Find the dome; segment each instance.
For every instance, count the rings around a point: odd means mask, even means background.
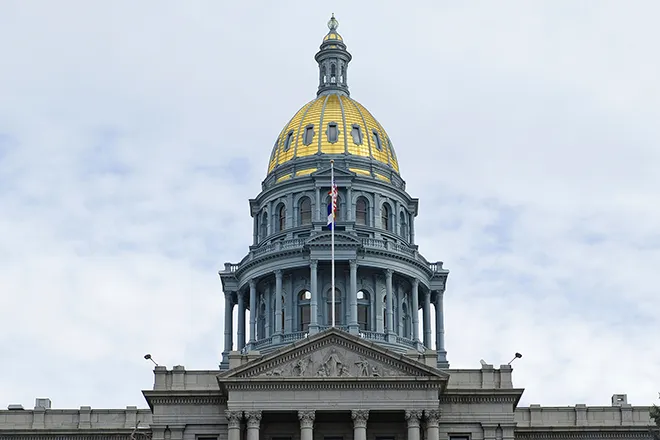
[[[349,155],[375,162],[390,168],[398,174],[399,165],[389,137],[381,125],[363,105],[342,93],[327,93],[319,96],[302,107],[282,130],[273,148],[269,162],[268,173],[273,172],[277,166],[286,164],[294,159],[316,155]],[[361,174],[372,175],[368,169],[355,168],[350,170]],[[299,170],[296,175],[302,175]]]
[[[268,175],[278,172],[277,182],[294,177],[309,175],[318,169],[320,159],[327,155],[332,155],[328,159],[351,159],[343,162],[350,172],[390,181],[391,173],[399,174],[399,165],[389,137],[383,128],[365,107],[350,97],[347,80],[348,65],[352,58],[342,38],[337,31],[339,24],[333,15],[328,23],[329,32],[324,37],[319,50],[315,57],[319,67],[319,85],[316,98],[303,106],[283,128],[274,145],[268,165]]]

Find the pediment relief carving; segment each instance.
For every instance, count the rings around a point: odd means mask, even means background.
[[[353,346],[350,342],[317,344],[301,348],[282,357],[274,359],[266,363],[243,372],[237,377],[271,377],[304,378],[392,377],[401,377],[420,376],[426,373],[389,356],[372,352],[364,347]]]
[[[335,233],[335,245],[340,244],[349,244],[362,245],[361,241],[349,235],[339,233]],[[317,244],[326,245],[331,242],[331,233],[323,233],[315,236],[309,239],[306,243],[308,245],[319,245]]]

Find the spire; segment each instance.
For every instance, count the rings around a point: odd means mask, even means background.
[[[351,54],[347,50],[342,38],[337,31],[339,24],[333,13],[327,24],[329,29],[328,33],[324,38],[320,47],[320,51],[316,54],[315,59],[319,66],[319,86],[317,95],[333,92],[342,92],[349,96],[347,80],[347,67],[352,58]]]

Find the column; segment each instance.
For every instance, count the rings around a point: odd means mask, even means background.
[[[254,218],[253,225],[253,245],[257,245],[258,243],[259,224],[258,219],[259,221],[259,214],[255,214],[253,218]]]
[[[298,411],[298,415],[300,422],[300,440],[313,440],[313,428],[315,417],[315,411]]]
[[[418,342],[419,338],[419,316],[418,312],[419,308],[419,304],[418,300],[419,294],[419,279],[415,278],[412,282],[412,293],[411,291],[412,299],[412,308],[413,312],[412,316],[413,334],[413,340]]]
[[[238,292],[238,318],[237,341],[237,350],[242,350],[245,346],[245,317],[246,313],[244,297],[243,292]],[[251,316],[253,312],[251,308],[250,312]]]
[[[394,333],[393,322],[393,299],[392,279],[393,271],[390,269],[386,269],[386,299],[387,303],[386,308],[387,329],[387,333]]]
[[[316,199],[316,207],[314,216],[314,220],[316,221],[320,221],[321,219],[322,202],[321,201],[320,188],[316,188],[316,195],[315,193]]]
[[[318,287],[317,289],[318,278],[317,274],[318,262],[317,260],[310,260],[310,286],[311,290],[310,311],[310,321],[309,330],[310,334],[314,334],[318,332]]]
[[[424,414],[426,423],[426,440],[439,440],[439,424],[440,410],[424,410]]]
[[[359,333],[358,317],[357,296],[357,260],[349,260],[350,270],[350,289],[349,293],[350,309],[350,313],[349,332],[355,334]]]
[[[250,342],[256,342],[256,311],[257,307],[256,286],[256,280],[249,280],[250,296]]]
[[[444,308],[443,304],[444,300],[444,290],[437,290],[435,300],[436,336],[436,347],[438,362],[438,367],[448,368],[444,340]]]
[[[424,293],[423,318],[423,327],[424,332],[423,337],[423,343],[426,348],[431,348],[431,336],[430,313],[430,298],[431,292],[427,290]]]
[[[245,416],[247,420],[247,440],[259,440],[260,421],[262,417],[262,412],[257,410],[258,411],[246,411]],[[437,437],[433,440],[438,440]]]
[[[232,411],[226,410],[225,414],[228,421],[228,440],[240,440],[241,435],[241,420],[243,415],[243,411]]]
[[[410,215],[409,227],[410,231],[410,241],[411,245],[414,244],[415,244],[415,238],[414,221],[415,217],[414,215]]]
[[[346,221],[354,221],[355,219],[354,210],[352,202],[352,192],[351,187],[347,187],[346,192],[346,202],[345,206],[346,212]]]
[[[225,292],[225,323],[224,321],[225,328],[224,332],[225,338],[225,344],[224,353],[228,354],[232,349],[233,342],[232,338],[233,326],[233,307],[232,292]]]
[[[353,420],[354,428],[354,435],[353,440],[367,440],[366,431],[367,423],[369,412],[368,410],[352,410],[351,415]]]
[[[275,291],[276,299],[275,324],[275,334],[281,334],[283,329],[282,328],[282,270],[275,270],[276,282],[276,293]]]
[[[408,434],[407,436],[407,440],[420,440],[420,420],[422,416],[422,410],[405,410],[405,417],[407,424],[407,430]]]

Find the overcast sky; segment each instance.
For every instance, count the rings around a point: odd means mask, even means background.
[[[272,145],[286,121],[316,93],[318,73],[314,57],[333,11],[353,58],[348,75],[351,94],[377,117],[393,139],[409,194],[421,199],[415,234],[421,251],[430,261],[442,260],[451,272],[445,297],[446,341],[451,368],[479,368],[480,358],[497,365],[508,362],[518,350],[524,357],[514,363],[514,386],[526,388],[522,405],[609,405],[613,393],[626,393],[634,405],[651,405],[660,390],[660,299],[657,276],[660,259],[660,59],[658,55],[660,3],[656,1],[338,1],[115,1],[111,2],[3,0],[0,11],[0,408],[14,402],[33,408],[35,397],[51,397],[55,408],[147,406],[140,392],[153,386],[152,365],[142,357],[148,351],[159,364],[197,369],[217,369],[223,345],[223,296],[217,272],[226,261],[239,262],[253,240],[247,199],[258,195]]]

